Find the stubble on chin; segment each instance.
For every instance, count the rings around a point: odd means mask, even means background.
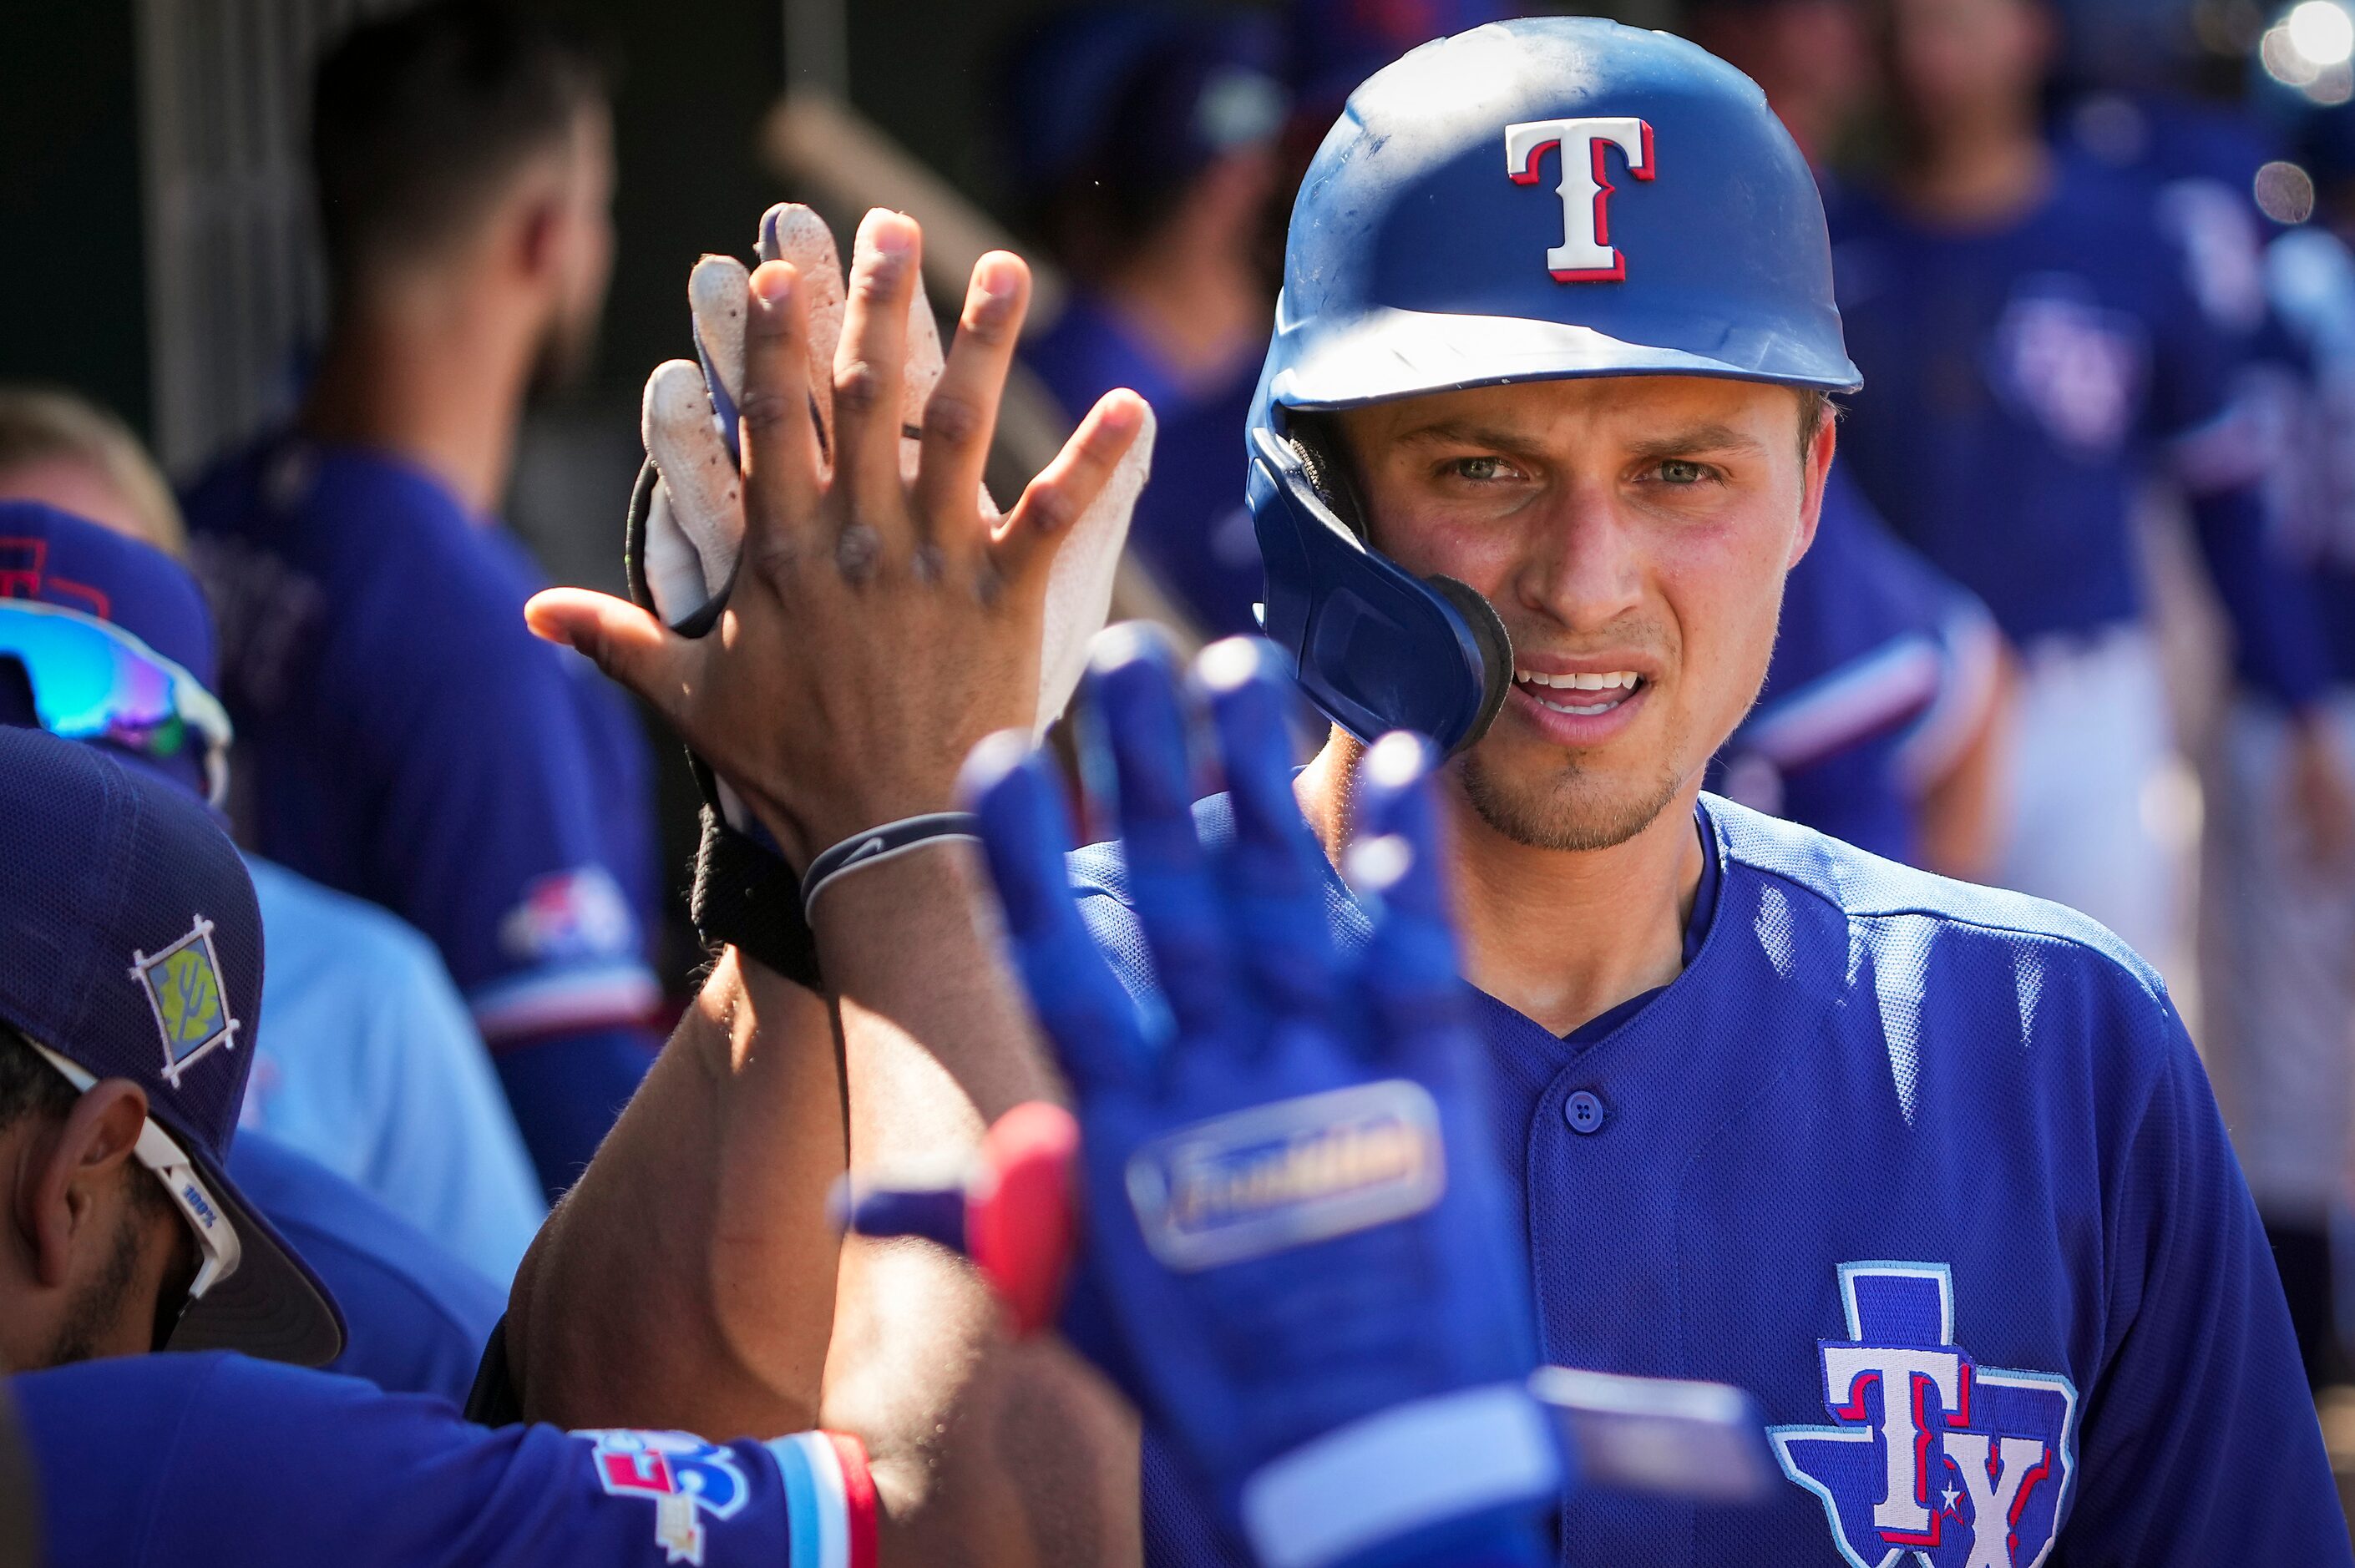
[[[1680,792],[1682,781],[1666,771],[1648,786],[1614,786],[1572,760],[1537,777],[1515,779],[1492,766],[1476,747],[1460,760],[1459,776],[1466,802],[1487,825],[1508,840],[1532,848],[1569,853],[1608,850],[1636,837],[1666,810]]]

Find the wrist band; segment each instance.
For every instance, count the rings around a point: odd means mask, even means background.
[[[878,1568],[877,1497],[862,1443],[854,1435],[813,1430],[764,1444],[776,1461],[788,1502],[790,1568]]]
[[[1534,1508],[1554,1497],[1561,1481],[1561,1450],[1538,1404],[1520,1383],[1463,1389],[1391,1407],[1329,1432],[1264,1465],[1244,1481],[1240,1500],[1245,1532],[1263,1568],[1324,1568],[1390,1541],[1438,1524],[1517,1505]]]
[[[933,841],[960,839],[978,842],[978,820],[973,813],[950,811],[921,814],[876,827],[848,838],[815,856],[803,876],[801,898],[805,923],[812,920],[816,895],[831,882],[854,871],[890,860]]]

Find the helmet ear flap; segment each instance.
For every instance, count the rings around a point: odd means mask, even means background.
[[[1366,515],[1347,460],[1340,454],[1335,436],[1326,418],[1316,415],[1294,414],[1285,439],[1316,495],[1362,542],[1369,542]]]
[[[1508,632],[1493,605],[1479,592],[1460,580],[1443,575],[1433,575],[1421,579],[1459,613],[1477,647],[1483,669],[1483,692],[1477,715],[1449,754],[1460,753],[1477,741],[1492,724],[1513,683],[1514,659]]]

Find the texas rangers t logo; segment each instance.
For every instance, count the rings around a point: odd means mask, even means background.
[[[1850,1339],[1818,1342],[1825,1404],[1836,1425],[1772,1427],[1768,1436],[1788,1477],[1823,1500],[1836,1546],[1852,1568],[1891,1568],[1909,1554],[1923,1568],[2038,1568],[2050,1554],[2073,1479],[2076,1390],[2065,1376],[1979,1366],[1955,1342],[1953,1285],[1945,1264],[1873,1262],[1845,1264],[1838,1269]]]
[[[1506,173],[1516,185],[1537,185],[1544,154],[1551,149],[1560,156],[1563,242],[1547,250],[1545,260],[1550,274],[1558,282],[1622,281],[1625,276],[1625,258],[1609,243],[1607,201],[1615,189],[1606,176],[1606,148],[1617,147],[1634,178],[1648,183],[1656,175],[1652,129],[1646,122],[1633,118],[1574,118],[1516,123],[1505,128]]]

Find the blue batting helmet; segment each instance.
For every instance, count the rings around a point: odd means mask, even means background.
[[[1512,653],[1501,620],[1476,591],[1450,578],[1420,579],[1370,549],[1344,469],[1306,415],[1417,395],[1531,379],[1646,374],[1719,376],[1840,392],[1861,383],[1844,349],[1820,197],[1805,159],[1749,79],[1687,41],[1589,17],[1541,17],[1490,25],[1416,49],[1359,86],[1309,166],[1292,216],[1277,323],[1248,429],[1249,497],[1266,568],[1265,631],[1292,655],[1305,691],[1333,719],[1361,737],[1411,727],[1454,752],[1478,739],[1511,686]]]

